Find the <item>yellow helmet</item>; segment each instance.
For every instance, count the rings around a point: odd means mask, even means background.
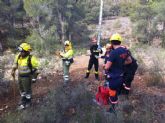
[[[72,49],[72,45],[71,41],[67,40],[64,42],[65,48],[67,50],[68,50]]]
[[[71,42],[68,40],[67,39],[64,43],[65,46],[67,46],[71,45]]]
[[[23,43],[18,47],[19,51],[24,51],[22,50],[27,51],[31,51],[32,50],[31,46],[27,43]]]
[[[112,35],[110,39],[110,42],[113,41],[113,40],[122,42],[122,38],[120,34],[116,33]]]

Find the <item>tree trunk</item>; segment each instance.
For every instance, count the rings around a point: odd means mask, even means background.
[[[59,10],[57,10],[58,14],[59,23],[60,23],[61,37],[61,43],[64,43],[65,37],[65,22],[63,18],[61,12],[60,14]]]
[[[0,44],[0,57],[3,53],[3,47],[1,41]]]
[[[165,35],[164,37],[165,31],[165,22],[163,22],[163,27],[161,36],[162,38],[162,47],[165,47]]]
[[[70,42],[72,40],[71,36],[72,37],[71,33],[69,33],[69,38]]]
[[[162,31],[164,34],[165,30],[165,22],[163,22],[163,27]]]

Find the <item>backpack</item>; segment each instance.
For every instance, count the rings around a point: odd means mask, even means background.
[[[98,104],[103,105],[108,105],[109,103],[109,87],[101,86],[99,86],[98,89],[98,91],[96,95],[96,100]]]

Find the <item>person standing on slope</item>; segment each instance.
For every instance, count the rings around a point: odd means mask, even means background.
[[[36,81],[37,75],[39,74],[38,70],[39,64],[39,62],[36,57],[30,54],[31,50],[32,50],[31,46],[27,43],[23,43],[18,47],[19,53],[15,57],[14,63],[12,67],[12,71],[11,75],[15,78],[15,72],[18,68],[18,80],[19,88],[21,96],[21,101],[19,106],[18,109],[23,109],[30,106],[31,105],[32,91],[32,83]]]
[[[64,52],[60,52],[60,55],[62,59],[63,70],[63,74],[64,84],[67,84],[69,81],[70,80],[69,75],[69,71],[70,67],[73,62],[73,55],[74,53],[72,47],[71,41],[66,40],[64,43]]]
[[[90,53],[91,53],[88,65],[88,69],[87,69],[85,78],[88,78],[90,74],[90,72],[92,68],[93,64],[95,68],[95,73],[94,71],[96,80],[99,80],[99,74],[98,76],[99,72],[98,74],[99,62],[98,60],[100,52],[102,55],[102,51],[97,44],[97,41],[95,37],[94,38],[93,37],[91,41],[92,43],[92,44],[90,48]]]

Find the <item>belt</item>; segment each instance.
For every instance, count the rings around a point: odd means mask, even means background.
[[[20,74],[17,76],[22,77],[30,77],[31,75],[31,73],[27,73],[29,74]]]

